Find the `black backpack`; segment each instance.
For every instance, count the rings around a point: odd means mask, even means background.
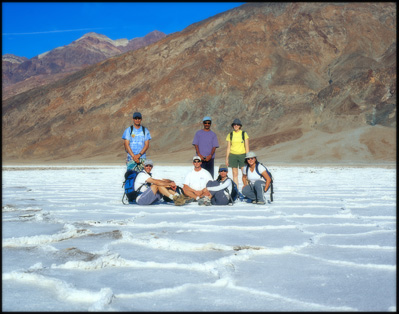
[[[122,198],[122,203],[125,205],[130,204],[134,204],[138,195],[142,194],[141,189],[145,184],[144,184],[137,189],[137,192],[134,188],[134,184],[137,177],[137,175],[142,171],[136,171],[136,168],[132,169],[130,169],[126,171],[125,176],[125,180],[122,185],[122,189],[124,186],[124,194]],[[128,202],[129,203],[125,203],[126,197]]]
[[[242,131],[242,143],[246,142],[245,141],[245,131]],[[233,132],[230,132],[230,142],[232,142]]]
[[[266,166],[265,166],[261,163],[257,161],[256,164],[255,169],[258,175],[263,179],[264,179],[260,172],[259,171],[258,167],[259,165],[260,164],[265,167],[267,173],[270,177],[271,178],[271,182],[267,191],[270,190],[270,199],[272,203],[273,201],[273,193],[274,195],[273,186],[273,177],[271,173],[267,168]],[[247,165],[246,170],[246,174],[248,174],[249,166],[250,165]]]
[[[135,126],[131,125],[130,128],[130,135],[134,134],[133,133],[133,127]],[[143,125],[142,127],[143,134],[145,137],[145,133],[146,129]]]

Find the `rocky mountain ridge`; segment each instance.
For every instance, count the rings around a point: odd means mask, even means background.
[[[145,36],[129,40],[125,39],[112,40],[106,36],[92,32],[86,34],[69,44],[41,54],[33,58],[29,59],[8,54],[3,56],[2,61],[2,72],[3,100],[22,92],[38,86],[47,84],[54,81],[71,74],[85,67],[131,50],[135,50],[155,42],[165,37],[164,33],[157,31],[153,31]]]
[[[202,127],[202,117],[209,114],[213,119],[212,130],[217,133],[220,145],[216,156],[223,159],[225,151],[225,139],[234,118],[240,118],[250,137],[250,148],[269,161],[294,163],[303,162],[392,162],[396,160],[396,6],[392,3],[249,3],[197,23],[141,49],[113,57],[79,71],[56,82],[17,95],[3,101],[3,161],[77,162],[123,162],[125,155],[121,138],[124,129],[132,123],[132,113],[139,110],[143,115],[143,124],[150,130],[152,138],[148,155],[151,159],[162,161],[189,161],[194,152],[191,144],[195,132]]]

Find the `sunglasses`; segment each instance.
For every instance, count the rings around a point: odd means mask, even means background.
[[[242,126],[239,124],[233,124],[233,128],[235,126]]]
[[[218,172],[229,172],[226,170],[221,170]]]
[[[141,120],[143,118],[136,117],[132,119],[136,120]]]
[[[154,166],[150,165],[146,165],[143,167],[151,167],[152,168]]]
[[[250,157],[252,158],[245,158],[248,160],[257,159],[254,157]]]
[[[211,125],[211,122],[203,122],[204,125]]]
[[[192,162],[196,163],[200,163],[202,161],[198,160],[195,160]]]

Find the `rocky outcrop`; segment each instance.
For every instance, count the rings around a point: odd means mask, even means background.
[[[88,67],[51,84],[22,93],[3,102],[3,160],[76,161],[123,161],[125,156],[121,138],[124,129],[131,124],[131,114],[139,110],[144,116],[143,123],[151,132],[152,138],[148,157],[161,160],[189,160],[194,151],[191,144],[194,134],[201,126],[202,117],[209,114],[213,119],[212,129],[218,134],[220,145],[218,156],[224,156],[225,139],[234,118],[240,118],[251,139],[250,146],[269,160],[296,162],[314,161],[337,162],[352,160],[372,162],[396,160],[396,7],[393,3],[249,3],[192,25],[149,46],[114,57]],[[385,153],[376,153],[376,149]]]

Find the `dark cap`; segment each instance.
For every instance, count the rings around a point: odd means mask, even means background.
[[[133,120],[135,118],[142,118],[142,116],[140,112],[134,112],[133,116]]]

